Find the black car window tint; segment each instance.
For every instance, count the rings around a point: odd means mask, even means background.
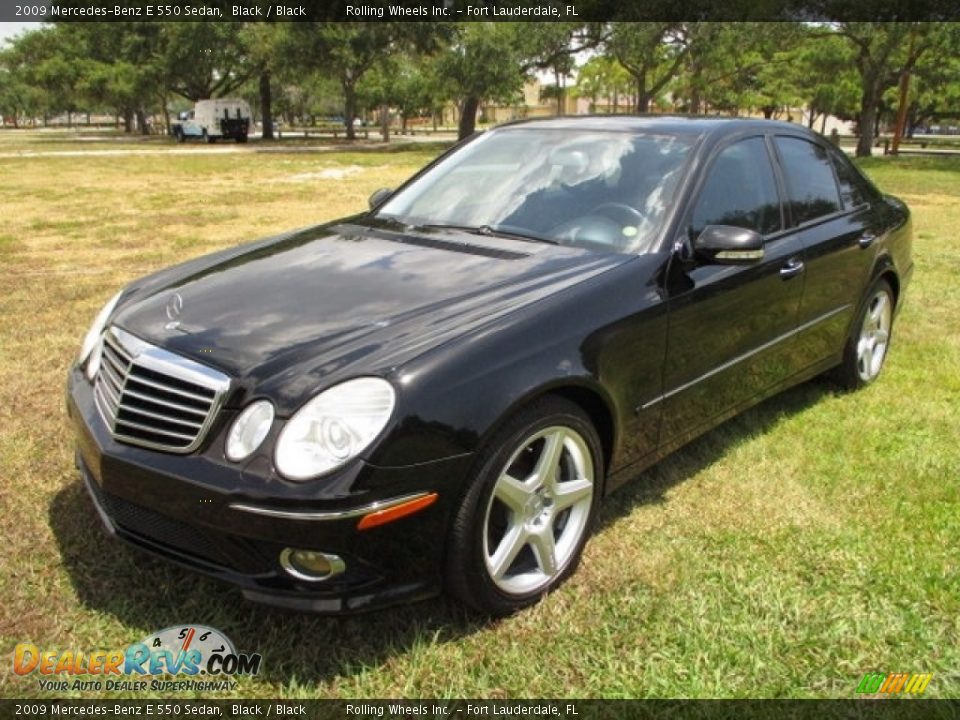
[[[790,206],[795,224],[801,224],[839,211],[842,207],[839,193],[832,165],[824,148],[814,143],[798,138],[779,136],[775,140],[786,178]]]
[[[841,151],[830,148],[829,152],[836,174],[841,196],[846,209],[853,209],[867,202],[871,192],[866,182],[853,166],[850,161]]]
[[[692,235],[696,237],[708,225],[725,225],[748,228],[765,235],[778,231],[781,227],[780,205],[774,176],[768,153],[763,138],[756,137],[737,142],[722,150],[710,168],[705,182],[700,191],[691,222]]]

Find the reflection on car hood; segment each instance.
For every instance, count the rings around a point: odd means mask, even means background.
[[[146,340],[230,373],[245,387],[273,395],[282,405],[295,403],[337,379],[358,374],[388,372],[430,348],[568,286],[623,262],[628,257],[491,237],[476,237],[462,233],[401,234],[355,225],[343,224],[309,229],[287,236],[194,261],[144,280],[123,306],[113,322]]]

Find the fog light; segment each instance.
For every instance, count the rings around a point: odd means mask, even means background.
[[[286,572],[297,579],[314,582],[324,580],[344,572],[346,563],[338,556],[317,551],[285,548],[280,555],[280,563]]]
[[[226,455],[229,460],[237,462],[245,459],[255,452],[266,437],[271,427],[274,417],[274,409],[270,402],[265,400],[259,400],[249,405],[235,420],[228,435],[226,445]]]

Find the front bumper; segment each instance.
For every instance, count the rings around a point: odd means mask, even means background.
[[[221,437],[231,415],[225,412],[196,453],[179,456],[118,443],[111,437],[94,404],[91,386],[76,367],[68,380],[67,408],[77,435],[76,462],[97,511],[109,533],[170,561],[239,586],[248,599],[293,609],[325,613],[345,613],[373,609],[433,596],[441,592],[444,544],[451,510],[468,469],[469,455],[401,468],[379,468],[357,461],[331,476],[307,483],[291,483],[277,477],[263,458],[240,467],[225,460]],[[323,581],[301,581],[284,571],[279,556],[288,547],[338,554],[346,563],[345,572]],[[417,513],[374,528],[358,531],[356,510],[420,492],[437,492],[439,500]]]

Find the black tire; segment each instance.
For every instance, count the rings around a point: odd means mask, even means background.
[[[866,294],[856,320],[852,325],[843,350],[843,358],[841,364],[832,373],[833,380],[844,390],[855,391],[875,381],[882,370],[892,337],[895,297],[889,282],[881,278],[874,282]],[[882,347],[874,343],[870,362],[866,363],[861,352],[861,341],[867,342],[864,338],[873,322],[878,305],[886,301],[888,313],[885,338]],[[885,295],[886,300],[880,300]]]
[[[184,143],[185,139],[182,129],[177,128],[174,133],[175,139],[177,143]]]
[[[603,485],[603,458],[600,440],[588,416],[578,405],[558,397],[548,395],[528,406],[511,418],[480,452],[452,525],[445,572],[446,586],[451,595],[469,607],[489,616],[506,616],[531,605],[561,584],[576,568],[592,527]],[[492,497],[502,474],[524,475],[516,470],[525,463],[530,467],[536,466],[548,442],[559,430],[559,464],[555,466],[567,478],[550,482],[557,494],[539,495],[540,500],[527,503],[530,513],[540,513],[541,521],[523,513],[516,513]],[[503,553],[513,559],[503,563],[504,571],[497,582],[487,566],[506,541],[511,528],[535,526],[542,532],[549,527],[555,572],[551,574],[546,572],[537,549],[544,546],[527,541],[507,543],[520,548],[515,554]],[[577,467],[592,472],[592,496],[579,498],[575,504],[561,509],[563,486],[575,487],[571,480],[581,486],[580,495],[589,475],[576,475]],[[508,583],[524,583],[524,578],[539,576],[543,585],[513,592],[502,586]],[[505,516],[503,535],[497,539],[491,534],[496,513]],[[491,557],[486,552],[492,540],[496,547]],[[526,444],[539,433],[548,433],[545,437]],[[520,484],[526,486],[536,476],[535,472]],[[527,498],[536,496],[544,488],[538,488]],[[540,482],[534,479],[530,487]]]
[[[247,143],[248,139],[248,136],[244,134],[245,135],[240,135],[235,138],[236,143],[240,144]]]

